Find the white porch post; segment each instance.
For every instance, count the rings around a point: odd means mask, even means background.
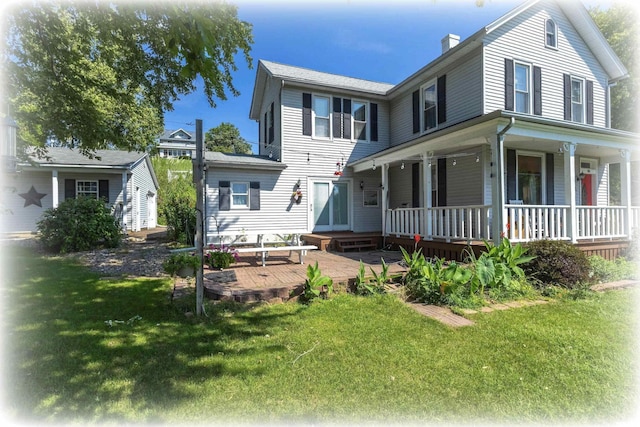
[[[491,173],[493,177],[491,182],[492,186],[492,236],[493,243],[497,246],[501,243],[504,223],[504,191],[505,187],[504,142],[504,135],[497,134],[496,137],[496,143],[492,153],[492,164]]]
[[[630,240],[632,237],[632,228],[631,219],[632,215],[631,206],[631,158],[629,150],[621,150],[620,152],[622,159],[620,170],[621,176],[621,203],[625,208],[625,215],[624,232]]]
[[[382,185],[381,192],[382,222],[382,226],[383,236],[387,236],[387,226],[386,222],[388,205],[387,201],[388,187],[388,172],[389,164],[383,164],[381,168],[381,173]]]
[[[53,169],[55,170],[52,170],[52,206],[53,208],[57,208],[59,204],[59,196],[58,177],[58,173],[57,169]]]
[[[127,172],[122,172],[122,204],[123,202],[122,209],[122,223],[123,231],[126,235],[127,229],[127,205],[128,201],[127,182]]]
[[[423,223],[425,227],[423,231],[425,239],[431,239],[433,231],[432,229],[431,212],[430,208],[433,208],[432,190],[431,159],[432,156],[424,155],[422,157],[423,181],[424,196]]]
[[[572,243],[576,243],[578,234],[578,224],[576,204],[576,181],[575,158],[575,154],[576,144],[568,142],[563,143],[564,157],[565,183],[565,197],[569,197],[566,201],[569,205],[569,213],[566,226]]]

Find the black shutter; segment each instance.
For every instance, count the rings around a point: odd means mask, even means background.
[[[420,163],[413,163],[412,166],[412,207],[414,208],[420,206]]]
[[[507,173],[507,178],[506,182],[507,190],[507,201],[517,199],[516,182],[516,151],[511,149],[507,149],[506,152],[507,159],[506,163]]]
[[[264,130],[264,137],[263,142],[265,146],[267,145],[268,141],[268,117],[266,112],[265,111],[264,118],[264,124],[263,122]]]
[[[260,210],[260,182],[250,182],[249,194],[249,198],[250,210]]]
[[[274,103],[271,104],[270,113],[270,117],[269,136],[269,144],[273,143],[274,139]]]
[[[371,132],[371,141],[378,141],[378,105],[375,103],[371,103],[370,106],[371,126],[370,124]]]
[[[98,190],[99,192],[99,198],[104,200],[106,202],[104,203],[109,203],[109,180],[99,180]]]
[[[572,120],[571,109],[571,77],[567,74],[563,74],[564,97],[564,120]]]
[[[442,75],[437,80],[437,116],[438,124],[444,123],[446,120],[446,75]]]
[[[447,192],[446,177],[446,159],[438,159],[437,164],[437,189],[438,193],[437,198],[437,206],[447,206],[447,197],[446,190]]]
[[[586,81],[586,120],[587,124],[594,124],[594,116],[593,93],[593,81]]]
[[[534,66],[533,69],[533,115],[542,115],[542,100],[541,87],[542,81],[541,72],[541,68]]]
[[[219,211],[229,211],[231,207],[231,194],[230,181],[219,181]]]
[[[65,179],[65,199],[75,198],[76,196],[76,181],[72,179]]]
[[[347,139],[351,139],[351,99],[344,99],[343,102],[343,138]]]
[[[303,103],[303,135],[310,136],[312,135],[312,124],[311,105],[312,107],[311,94],[309,93],[302,93]]]
[[[338,97],[333,97],[333,121],[332,125],[333,129],[333,138],[341,138],[342,136],[341,128],[342,122],[342,99]]]
[[[413,133],[417,133],[420,132],[420,94],[418,90],[413,92],[412,96],[413,118]]]
[[[554,205],[554,153],[546,153],[546,205]]]
[[[514,69],[513,60],[509,59],[505,59],[505,110],[514,111]]]

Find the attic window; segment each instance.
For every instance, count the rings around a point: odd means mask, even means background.
[[[557,47],[557,27],[555,22],[551,19],[547,19],[545,23],[545,46],[556,49]]]

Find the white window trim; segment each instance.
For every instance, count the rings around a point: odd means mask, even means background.
[[[316,139],[327,140],[332,140],[332,96],[323,94],[317,94],[313,93],[312,96],[311,113],[312,111],[312,138]],[[317,135],[316,130],[316,121],[315,100],[318,98],[324,98],[328,100],[328,136],[321,136]],[[317,117],[322,117],[321,115]]]
[[[541,158],[541,203],[545,205],[546,199],[546,158],[545,153],[537,152],[516,150],[516,182],[517,200],[523,200],[522,194],[519,194],[519,171],[520,167],[519,162],[519,157],[522,156],[537,157]]]
[[[514,90],[514,111],[523,114],[532,114],[533,108],[532,104],[533,100],[532,81],[532,68],[531,64],[525,62],[519,61],[514,61],[514,68],[513,72],[514,78],[514,82],[513,86]],[[518,66],[522,66],[527,68],[528,72],[527,73],[528,77],[527,86],[528,103],[526,112],[517,111],[517,93],[526,93],[517,90],[516,77],[516,70]]]
[[[421,133],[423,134],[432,132],[438,129],[439,126],[438,121],[438,102],[437,98],[438,94],[437,78],[433,78],[425,83],[420,88],[420,123]],[[424,115],[425,111],[424,106],[425,103],[424,94],[425,89],[429,88],[430,86],[434,86],[436,98],[435,107],[435,126],[429,129],[425,129],[425,125]]]
[[[230,208],[237,210],[249,209],[250,205],[250,183],[242,181],[231,181],[230,184]],[[246,200],[247,200],[246,204],[239,205],[234,203],[234,185],[239,185],[237,184],[246,185],[247,193],[238,193],[237,195],[246,195]]]
[[[551,18],[549,18],[544,21],[544,33],[545,47],[557,50],[558,48],[558,26],[556,22]],[[547,25],[550,21],[553,24],[554,28],[554,40],[555,44],[551,45],[547,43],[548,38],[547,35],[550,34],[547,30]]]
[[[575,123],[586,123],[586,79],[572,75],[570,78],[570,87],[571,109],[571,121]],[[582,120],[578,121],[574,120],[574,112],[573,89],[573,84],[574,80],[581,82],[581,103],[580,103],[582,111]]]
[[[95,198],[98,199],[99,197],[99,184],[98,180],[90,180],[85,179],[81,180],[76,180],[76,198],[81,197],[82,195],[86,196],[93,193],[82,192],[84,194],[80,195],[81,191],[80,192],[79,186],[80,188],[80,183],[95,183],[96,189],[95,194]]]
[[[370,104],[368,101],[357,99],[351,99],[351,142],[370,142]],[[356,138],[355,133],[355,107],[355,103],[360,103],[365,105],[365,130],[367,138],[362,140]]]

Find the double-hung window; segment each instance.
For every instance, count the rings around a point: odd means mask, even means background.
[[[97,199],[99,194],[98,189],[98,181],[82,181],[78,180],[76,183],[76,197],[89,197]]]
[[[330,138],[330,98],[323,96],[314,96],[313,101],[314,127],[314,136],[322,138]]]
[[[547,19],[545,22],[545,46],[552,48],[557,48],[557,27],[555,23],[552,19]]]
[[[354,140],[367,141],[367,103],[360,101],[355,101],[355,99],[352,103],[353,131]]]
[[[584,123],[585,119],[585,113],[584,90],[584,81],[578,78],[572,77],[571,80],[571,120],[575,122]]]
[[[530,90],[530,68],[527,64],[515,63],[515,77],[514,81],[515,97],[515,111],[521,113],[529,114],[530,112],[531,97]]]
[[[249,207],[249,183],[243,182],[232,182],[231,185],[231,206],[234,208],[245,208]]]
[[[437,127],[437,92],[436,83],[437,82],[433,81],[428,83],[423,88],[422,92],[423,100],[423,132]]]

